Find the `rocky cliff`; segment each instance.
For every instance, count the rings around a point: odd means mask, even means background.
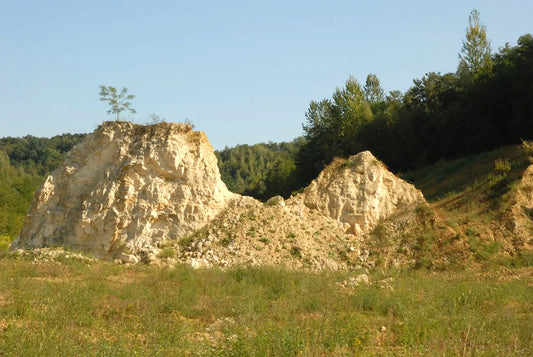
[[[19,237],[12,243],[12,248],[28,248],[63,245],[89,252],[99,257],[112,257],[122,251],[135,253],[164,239],[175,239],[196,231],[216,216],[235,195],[228,191],[219,174],[215,154],[204,133],[192,131],[191,125],[163,123],[149,126],[136,125],[126,122],[109,122],[102,125],[69,153],[64,165],[49,176],[35,197]]]
[[[328,167],[300,194],[286,201],[279,197],[264,204],[252,198],[230,193],[221,180],[214,152],[204,133],[192,131],[190,125],[165,123],[144,126],[123,122],[110,122],[102,125],[69,153],[64,166],[51,174],[36,194],[19,237],[12,243],[12,249],[65,246],[81,250],[101,258],[111,258],[129,262],[152,261],[159,255],[172,262],[187,262],[195,266],[226,266],[242,264],[262,265],[273,264],[296,268],[333,269],[366,264],[370,254],[368,236],[378,223],[389,219],[399,212],[408,211],[424,201],[422,194],[411,185],[394,176],[370,152],[364,152],[345,160],[337,160]]]

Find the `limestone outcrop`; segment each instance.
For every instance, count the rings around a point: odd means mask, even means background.
[[[279,196],[262,203],[254,199],[229,192],[221,179],[213,149],[203,132],[196,132],[187,124],[163,123],[145,126],[124,122],[109,122],[102,125],[69,153],[63,166],[50,175],[35,196],[20,235],[13,243],[11,249],[64,246],[83,251],[99,258],[118,259],[125,263],[165,261],[189,263],[195,267],[245,265],[278,265],[296,268],[337,270],[351,266],[371,266],[369,235],[379,222],[389,220],[399,212],[413,210],[417,204],[424,202],[422,194],[411,185],[396,177],[369,152],[363,152],[346,160],[337,160],[330,165],[300,194],[287,200]]]
[[[64,245],[103,257],[112,258],[122,252],[135,253],[164,239],[177,239],[196,231],[216,216],[235,195],[228,191],[221,179],[213,149],[204,133],[193,131],[190,125],[165,123],[148,126],[137,125],[126,122],[109,122],[102,125],[69,153],[63,166],[50,175],[35,196],[20,235],[12,244],[12,249]]]
[[[379,221],[386,219],[398,211],[411,208],[415,205],[425,202],[423,194],[412,185],[398,178],[368,151],[364,151],[345,160],[337,159],[324,170],[320,174],[296,199],[304,203],[307,207],[317,210],[338,221],[345,226],[347,233],[358,235],[369,233],[375,228]]]

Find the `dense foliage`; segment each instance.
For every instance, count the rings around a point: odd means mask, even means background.
[[[233,148],[227,148],[216,152],[222,179],[230,190],[237,193],[252,196],[261,199],[267,199],[276,195],[289,196],[297,186],[294,173],[296,168],[295,157],[304,140],[299,138],[291,142],[248,145],[239,145]]]
[[[83,140],[86,134],[62,134],[64,135],[55,136],[51,138],[40,138],[29,135],[22,138],[16,138],[10,137],[4,138],[0,138],[0,151],[5,152],[8,156],[12,165],[17,168],[22,168],[25,173],[32,175],[36,175],[45,176],[63,162],[65,154],[74,146]]]
[[[332,98],[310,103],[306,117],[308,122],[304,126],[306,142],[297,156],[298,171],[301,183],[313,178],[320,170],[336,156],[347,156],[363,150],[370,150],[393,170],[402,171],[448,159],[489,150],[505,145],[519,143],[523,139],[533,139],[533,36],[525,35],[519,38],[517,46],[513,47],[507,46],[492,56],[490,67],[481,67],[478,72],[451,73],[443,74],[433,72],[414,80],[414,86],[401,96],[398,92],[391,92],[384,101],[370,102],[355,79],[350,78],[343,89],[337,89]]]

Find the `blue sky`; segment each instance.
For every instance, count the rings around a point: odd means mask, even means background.
[[[310,101],[329,97],[351,74],[363,83],[368,73],[376,73],[386,91],[409,89],[413,80],[431,71],[444,73],[455,72],[470,10],[479,9],[494,51],[508,42],[514,45],[520,35],[533,32],[533,0],[438,1],[356,0],[348,1],[276,1],[225,1],[47,0],[0,0],[0,137],[29,135],[50,137],[57,134],[92,132],[102,121],[114,119],[107,112],[106,103],[99,101],[98,85],[125,86],[136,96],[132,103],[138,114],[126,114],[124,118],[137,123],[147,123],[151,112],[176,123],[189,118],[197,130],[205,131],[215,149],[241,144],[287,141],[301,135],[306,111]]]

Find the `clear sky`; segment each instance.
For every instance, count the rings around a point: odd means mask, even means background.
[[[216,149],[242,144],[287,141],[301,135],[306,111],[310,101],[329,97],[351,74],[363,84],[368,73],[376,73],[386,91],[409,89],[414,78],[420,78],[427,72],[455,72],[470,10],[478,9],[494,51],[509,41],[513,46],[520,35],[533,32],[533,0],[433,1],[366,0],[242,1],[215,0],[211,1],[63,0],[0,0],[0,137],[33,135],[48,137],[64,133],[85,133],[93,131],[100,123],[114,118],[106,114],[107,104],[98,100],[99,85],[126,87],[136,96],[132,103],[138,114],[125,114],[124,119],[139,123],[147,123],[151,112],[170,121],[190,120],[198,130],[205,131]]]

